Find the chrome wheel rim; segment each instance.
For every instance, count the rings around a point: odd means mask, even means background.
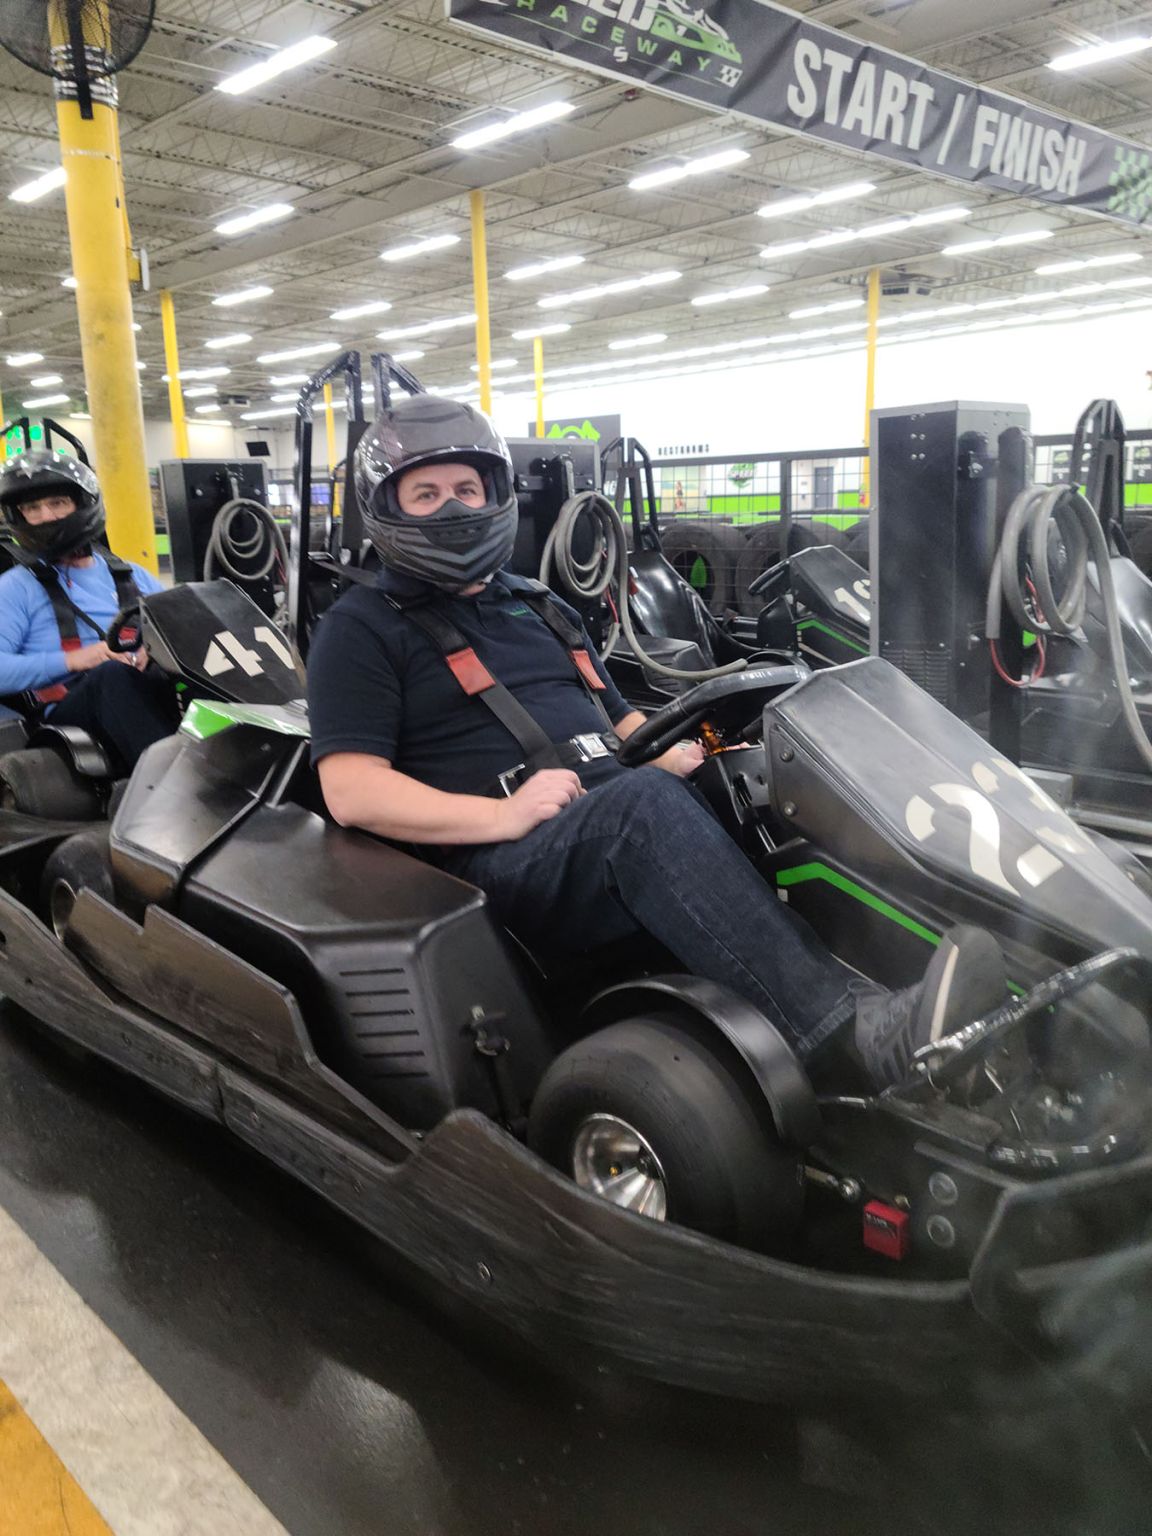
[[[58,879],[53,887],[49,907],[52,930],[57,938],[62,940],[76,901],[76,892],[66,879]]]
[[[572,1145],[572,1172],[578,1186],[617,1206],[658,1221],[667,1220],[667,1190],[664,1172],[656,1153],[642,1134],[619,1117],[603,1113],[589,1116],[578,1128]]]

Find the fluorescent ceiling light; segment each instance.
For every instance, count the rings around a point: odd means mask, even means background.
[[[269,379],[269,383],[275,387],[296,384],[301,384],[307,381],[309,375],[303,374],[295,374],[293,375],[287,375],[273,376]]]
[[[148,366],[147,362],[138,360],[136,364],[136,368],[141,371],[145,370]]]
[[[531,129],[570,114],[574,109],[574,104],[567,101],[554,101],[520,112],[514,113],[509,117],[466,132],[451,140],[451,147],[459,149],[473,149]]]
[[[270,398],[273,402],[280,403],[288,401],[295,401],[298,397],[298,392],[280,392],[272,394]]]
[[[641,175],[629,181],[627,186],[632,190],[648,190],[745,161],[751,157],[748,151],[736,148],[729,148],[677,165],[664,167]]]
[[[1144,51],[1152,47],[1152,36],[1134,36],[1083,48],[1057,57],[1048,62],[1048,68],[1058,71],[1069,71]]]
[[[53,394],[51,395],[33,397],[22,401],[22,408],[37,408],[67,402],[71,396],[64,394]]]
[[[394,328],[378,332],[377,337],[382,340],[402,339],[454,329],[475,324],[477,317],[475,312],[463,315],[425,322],[400,328]]]
[[[64,168],[60,166],[42,174],[33,180],[18,187],[8,194],[9,199],[21,203],[28,203],[34,201],[63,186],[66,179]]]
[[[511,333],[512,338],[522,340],[533,339],[537,336],[546,336],[562,334],[573,329],[570,323],[557,322],[539,326],[531,329],[519,330]]]
[[[753,284],[715,293],[698,295],[691,300],[692,306],[703,307],[758,296],[769,291],[769,284]]]
[[[1036,242],[1052,238],[1055,232],[1050,229],[1024,232],[998,237],[988,237],[945,248],[939,253],[945,256],[958,256],[972,254],[989,249],[1009,247],[1021,244]]]
[[[215,232],[225,235],[235,235],[264,224],[274,222],[289,216],[295,211],[292,205],[275,203],[225,221],[215,226]]]
[[[373,314],[387,312],[394,306],[388,301],[379,300],[367,302],[332,312],[329,317],[334,321],[346,321],[356,319]]]
[[[813,208],[855,199],[867,195],[876,190],[875,184],[867,181],[859,181],[814,194],[797,196],[766,204],[757,210],[759,216],[766,218],[786,216]]]
[[[195,407],[196,414],[202,414],[219,412],[224,408],[220,403],[212,403]]]
[[[502,358],[498,359],[492,359],[489,364],[490,370],[499,370],[517,366],[519,360],[512,358]],[[479,364],[471,364],[471,371],[478,373],[480,370]]]
[[[1052,275],[1090,268],[1116,266],[1142,261],[1141,253],[1133,251],[1098,257],[1070,260],[1049,264],[1035,269],[1036,275]]]
[[[75,420],[91,420],[90,412],[85,411],[81,412],[70,412],[68,419]]]
[[[292,416],[296,414],[296,407],[279,407],[245,412],[241,414],[240,419],[244,421],[262,421],[279,417]]]
[[[503,275],[506,281],[519,281],[536,277],[551,272],[573,267],[583,263],[586,258],[582,255],[573,254],[540,261],[506,271]]]
[[[8,355],[5,360],[8,366],[21,367],[43,362],[43,354],[36,352],[27,352]]]
[[[213,307],[230,307],[248,302],[272,295],[274,291],[272,287],[267,285],[255,285],[251,287],[216,296],[212,301]]]
[[[812,317],[824,314],[841,312],[856,309],[864,306],[865,300],[857,298],[798,309],[789,313],[789,318],[796,319]]]
[[[215,338],[204,343],[205,348],[211,350],[217,350],[250,342],[254,338],[248,333],[233,333],[222,337]]]
[[[460,235],[446,233],[424,238],[384,250],[380,254],[380,259],[388,262],[392,262],[409,259],[422,254],[460,243]]]
[[[763,248],[760,252],[761,259],[778,259],[810,251],[816,251],[854,242],[884,238],[890,235],[946,222],[959,221],[970,216],[971,210],[963,207],[951,206],[912,215],[903,215],[862,227],[832,231],[803,240],[793,240]]]
[[[538,300],[538,307],[545,309],[560,307],[572,303],[578,303],[601,297],[610,296],[643,288],[661,285],[678,280],[682,276],[678,271],[666,270],[639,277],[619,280],[615,282],[548,296]]]
[[[62,382],[62,376],[57,374],[50,374],[37,377],[31,379],[30,384],[32,388],[45,388]]]
[[[254,65],[227,76],[216,84],[215,89],[228,94],[236,95],[258,87],[281,74],[318,57],[336,47],[336,40],[322,35],[315,35],[278,50],[267,58]]]
[[[69,275],[61,280],[61,286],[68,289],[74,290],[78,288],[78,281],[74,275]]]
[[[232,372],[228,366],[209,367],[180,370],[177,375],[178,380],[198,380],[225,376]],[[162,376],[163,382],[169,382],[170,375],[166,374]]]
[[[619,339],[608,344],[608,350],[626,350],[658,344],[668,339],[666,333],[653,333],[645,335]]]
[[[217,393],[218,386],[214,385],[197,385],[190,388],[185,388],[182,392],[185,398],[195,398],[213,395]]]
[[[258,356],[256,361],[262,364],[293,360],[297,358],[317,355],[323,353],[333,352],[337,350],[337,342],[328,340],[322,343],[312,344]]]
[[[424,351],[416,349],[412,349],[392,354],[393,361],[400,363],[422,359],[425,355]]]

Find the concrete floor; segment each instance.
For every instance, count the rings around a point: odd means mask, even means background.
[[[968,1418],[947,1413],[799,1415],[687,1396],[597,1374],[561,1376],[442,1301],[433,1306],[393,1259],[341,1217],[213,1129],[181,1115],[112,1071],[65,1055],[25,1026],[0,1014],[0,1203],[293,1536],[816,1536],[972,1536],[1133,1536],[1148,1529],[1152,1479],[1140,1434],[1069,1402],[1057,1417]]]

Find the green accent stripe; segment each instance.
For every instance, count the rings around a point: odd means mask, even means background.
[[[940,944],[941,936],[903,913],[876,895],[820,862],[813,862],[787,870],[777,871],[775,877],[777,885],[785,888],[815,880],[823,880],[934,946]]]
[[[214,708],[211,702],[199,699],[193,701],[188,707],[181,722],[180,731],[198,740],[203,740],[234,727],[236,723],[234,719]]]
[[[800,622],[797,626],[798,631],[812,628],[826,634],[863,655],[870,655],[868,647],[862,645],[815,619],[808,619]]]
[[[942,936],[927,928],[874,894],[819,861],[776,872],[775,879],[778,886],[785,888],[818,879],[823,880],[934,946],[938,946]],[[1008,989],[1017,996],[1025,996],[1025,989],[1009,981]]]

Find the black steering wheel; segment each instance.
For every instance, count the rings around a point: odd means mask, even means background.
[[[708,680],[672,700],[646,719],[624,742],[617,756],[623,766],[636,767],[654,760],[685,737],[693,735],[706,720],[725,731],[739,731],[760,714],[770,700],[804,681],[810,674],[810,669],[801,661],[789,665],[753,668]]]
[[[120,609],[111,622],[104,636],[105,643],[110,651],[115,654],[121,654],[138,649],[141,643],[140,601],[136,600]],[[132,638],[122,639],[123,634],[129,634]]]

